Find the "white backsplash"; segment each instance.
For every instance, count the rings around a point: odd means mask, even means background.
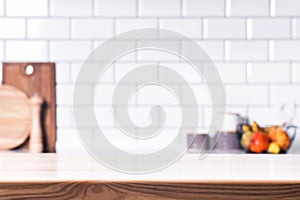
[[[162,28],[174,30],[194,39],[197,43],[203,47],[216,64],[226,89],[227,111],[237,112],[263,124],[275,124],[286,120],[279,111],[280,104],[297,104],[297,110],[295,123],[300,126],[300,0],[0,0],[0,62],[18,62],[22,61],[39,62],[57,62],[57,110],[58,138],[57,147],[59,152],[70,150],[83,150],[75,132],[72,111],[72,97],[74,85],[81,64],[93,49],[107,39],[119,33],[139,28]],[[120,77],[136,65],[160,61],[170,66],[188,78],[195,89],[200,103],[199,109],[201,114],[200,128],[205,128],[209,126],[211,112],[209,94],[203,84],[201,77],[196,77],[194,72],[174,57],[153,52],[137,52],[127,56],[117,63],[107,75],[103,94],[109,94]],[[159,95],[162,91],[153,91],[149,88],[149,94],[142,93],[138,95],[134,103],[139,104],[140,110],[134,113],[137,119],[143,119],[150,104],[149,99],[161,100],[172,114],[177,112],[168,96]],[[109,109],[109,97],[100,97],[97,106],[102,109]],[[114,126],[109,119],[103,118],[104,127],[109,130],[113,130]],[[300,136],[292,151],[297,152],[297,145],[300,149]],[[177,121],[176,115],[171,114],[168,120]],[[182,51],[188,51],[184,45],[178,44]],[[174,130],[174,124],[167,128],[170,133]],[[86,83],[83,87],[90,87]]]

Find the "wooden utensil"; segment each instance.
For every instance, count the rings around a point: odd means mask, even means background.
[[[40,124],[41,122],[40,118],[41,110],[41,106],[43,102],[43,99],[37,95],[39,94],[37,93],[32,97],[30,99],[32,111],[32,119],[29,144],[29,149],[31,153],[39,153],[43,152],[43,137],[41,128]]]
[[[29,100],[26,94],[19,90],[11,86],[6,85],[2,85],[0,88],[0,150],[8,150],[17,147],[22,144],[28,137],[30,132],[31,126],[31,118],[32,120],[31,111],[31,105]]]
[[[8,84],[13,86],[21,90],[25,93],[31,98],[37,92],[44,102],[42,106],[41,122],[41,126],[43,134],[43,146],[44,152],[55,152],[56,136],[56,105],[55,82],[55,63],[3,63],[3,84]],[[21,147],[24,149],[28,149],[29,147],[28,143]]]

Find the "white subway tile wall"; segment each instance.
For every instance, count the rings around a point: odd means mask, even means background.
[[[48,12],[48,0],[28,0],[24,1],[16,0],[8,0],[10,1],[5,1],[6,8],[5,6],[6,14],[8,16],[47,16]]]
[[[156,18],[146,19],[140,19],[142,18],[134,19],[123,19],[117,18],[115,22],[115,30],[116,34],[118,34],[132,30],[136,29],[147,28],[158,28],[158,21]]]
[[[294,63],[292,66],[292,72],[293,76],[292,79],[294,83],[300,83],[300,63]]]
[[[258,41],[254,40],[248,41],[243,40],[243,41],[230,40],[229,43],[229,60],[232,61],[267,61],[269,57],[268,56],[268,42],[266,41]]]
[[[295,18],[296,19],[292,19],[292,23],[293,27],[292,26],[293,30],[293,37],[298,38],[300,38],[300,17],[299,19]]]
[[[270,96],[271,102],[269,102],[273,105],[285,104],[290,103],[294,103],[299,104],[300,102],[300,93],[297,91],[300,91],[300,85],[272,85],[271,87],[271,91]]]
[[[291,74],[290,69],[290,64],[288,63],[253,63],[247,65],[247,71],[248,79],[249,83],[267,83],[271,84],[282,83],[290,83],[291,79],[290,74]]]
[[[291,35],[291,20],[286,18],[270,19],[263,18],[261,19],[252,19],[252,28],[253,32],[252,33],[252,37],[253,39],[260,38],[268,39],[269,38],[284,38],[289,39]]]
[[[181,6],[181,1],[179,0],[150,0],[152,1],[146,0],[139,0],[138,3],[138,15],[141,16],[150,16],[154,17],[163,16],[180,16],[182,7]]]
[[[72,21],[72,38],[77,39],[95,39],[108,38],[113,36],[113,26],[112,19],[76,19]]]
[[[34,62],[43,61],[47,61],[48,59],[48,46],[46,41],[39,41],[19,40],[9,40],[4,43],[6,46],[4,51],[5,55],[5,60],[8,61],[30,61]]]
[[[141,28],[162,28],[176,31],[189,37],[198,43],[215,63],[225,87],[227,112],[238,112],[245,116],[264,124],[271,124],[280,123],[286,120],[278,108],[284,104],[296,104],[297,108],[295,123],[300,126],[300,0],[0,0],[0,62],[7,62],[56,62],[56,68],[58,151],[64,152],[69,149],[82,149],[74,127],[72,110],[74,85],[83,61],[87,58],[90,52],[107,39],[120,33]],[[112,65],[103,78],[101,87],[97,88],[95,98],[95,108],[99,122],[112,133],[116,126],[113,120],[109,117],[111,101],[114,86],[126,73],[135,67],[148,64],[160,64],[172,67],[178,73],[185,77],[191,84],[198,100],[200,117],[199,125],[201,129],[209,128],[211,117],[211,101],[209,92],[205,86],[203,77],[198,76],[191,66],[176,56],[165,52],[150,50],[136,51],[122,57],[117,63]],[[180,120],[176,117],[178,105],[177,99],[166,90],[148,86],[140,90],[130,101],[133,106],[131,113],[132,119],[139,125],[148,125],[143,120],[148,118],[150,104],[163,104],[170,115],[172,120],[166,128],[172,132]],[[162,42],[184,53],[191,53],[189,47],[185,41],[178,42],[164,41]],[[141,44],[152,44],[148,37],[134,45],[124,39],[124,45],[129,45],[133,48]],[[173,84],[178,88],[182,97],[186,96],[186,86]],[[93,83],[89,81],[80,84],[87,91],[91,91]],[[204,74],[207,73],[207,65],[200,63]],[[192,59],[198,62],[206,62],[197,56]],[[88,121],[85,127],[89,130],[94,129]],[[298,138],[296,146],[300,147],[300,142]],[[82,111],[88,105],[82,104]]]
[[[277,61],[287,61],[287,62],[291,61],[295,61],[300,60],[299,53],[298,53],[300,50],[300,40],[274,40],[274,60]]]
[[[202,20],[200,19],[161,19],[160,22],[160,26],[159,28],[172,30],[180,33],[192,38],[201,38],[202,34]]]
[[[246,82],[246,64],[241,62],[242,63],[220,63],[216,62],[215,65],[218,71],[220,76],[221,76],[222,82],[227,83],[238,83],[245,84]],[[206,72],[204,67],[204,74]]]
[[[52,61],[82,61],[87,58],[92,49],[92,45],[91,41],[86,40],[84,41],[71,40],[67,40],[65,41],[51,41],[49,45],[50,45],[50,55],[49,59]]]
[[[223,0],[209,0],[211,1],[203,0],[183,0],[183,6],[182,11],[184,16],[197,16],[197,17],[201,16],[205,17],[206,16],[217,16],[224,17],[225,13],[225,1]]]
[[[8,39],[17,38],[25,38],[25,23],[26,23],[25,19],[20,19],[14,18],[16,19],[11,18],[7,19],[2,18],[1,20],[0,18],[0,25],[1,29],[0,34],[0,38],[10,38]]]
[[[241,18],[239,19],[236,18],[232,19],[224,19],[220,18],[222,19],[205,19],[204,22],[204,38],[211,39],[220,39],[233,38],[237,39],[240,38],[245,39],[246,37],[246,19]]]
[[[51,11],[50,12],[49,14],[52,16],[77,17],[89,16],[93,16],[93,0],[50,0],[50,8],[47,9]],[[30,6],[35,6],[34,4]]]
[[[256,16],[269,16],[269,8],[270,0],[228,0],[226,1],[229,2],[231,1],[231,6],[229,14],[231,16],[242,16],[246,17],[251,16],[255,17]]]
[[[283,115],[282,117],[280,114],[280,109],[277,107],[253,107],[249,108],[249,117],[255,119],[257,123],[262,124],[268,125],[273,124],[281,124],[282,122],[282,120],[286,120]]]
[[[57,67],[56,70],[56,83],[59,84],[66,83],[70,83],[71,81],[71,72],[70,63],[66,62],[67,63],[60,62],[62,63],[57,63],[56,66]]]
[[[276,0],[275,5],[275,15],[278,16],[300,16],[300,2],[297,0]]]
[[[202,47],[202,48],[212,60],[217,61],[224,61],[224,45],[223,41],[218,41],[220,40],[214,41],[197,40],[193,40],[198,44]],[[190,53],[189,47],[186,42],[183,42],[182,45],[182,52],[189,54]],[[191,58],[196,61],[203,61],[199,56],[195,55],[196,57]]]
[[[35,19],[28,19],[27,22],[27,37],[31,39],[68,39],[70,34],[70,32],[69,19],[37,19],[33,18]]]
[[[225,87],[226,93],[226,101],[228,105],[240,106],[245,104],[251,106],[267,106],[269,97],[268,94],[268,86],[262,85],[229,85]]]
[[[97,16],[106,16],[110,17],[115,16],[132,16],[132,17],[136,16],[136,0],[122,0],[124,1],[116,0],[95,0],[95,6],[94,8],[96,17]]]

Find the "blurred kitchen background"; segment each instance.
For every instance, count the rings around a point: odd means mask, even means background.
[[[57,120],[57,152],[84,151],[76,132],[72,113],[73,91],[75,81],[82,63],[93,49],[107,39],[120,33],[140,28],[161,28],[173,30],[183,34],[193,39],[204,49],[214,62],[224,83],[226,91],[227,111],[238,113],[263,125],[280,124],[284,122],[290,122],[300,126],[300,0],[0,0],[0,62],[56,62]],[[134,52],[117,61],[110,69],[104,78],[101,91],[96,94],[96,103],[99,122],[108,134],[114,135],[115,144],[126,146],[126,142],[116,134],[116,129],[113,121],[109,116],[110,104],[113,85],[127,72],[134,67],[146,63],[164,64],[170,66],[187,78],[193,87],[199,103],[200,115],[199,128],[198,132],[205,132],[210,125],[211,115],[211,103],[208,91],[202,79],[185,63],[175,56],[149,51],[147,52]],[[148,112],[153,102],[162,104],[166,107],[168,122],[165,137],[162,137],[161,145],[171,137],[180,121],[177,116],[179,112],[174,96],[154,86],[145,88],[134,97],[130,115],[137,124],[143,126],[149,123]],[[291,152],[300,152],[300,139],[299,135],[292,147]],[[188,51],[182,43],[171,43],[182,51]],[[177,85],[181,88],[181,95],[184,96],[184,86]],[[90,88],[90,84],[82,83],[82,87]],[[95,128],[87,125],[86,130]]]

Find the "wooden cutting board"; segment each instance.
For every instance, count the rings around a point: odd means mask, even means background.
[[[41,124],[42,130],[44,137],[43,139],[44,143],[44,152],[55,152],[56,134],[56,104],[55,81],[55,63],[3,63],[3,84],[6,84],[14,86],[22,91],[30,97],[37,93],[43,98],[44,102],[41,113]],[[25,144],[24,149],[29,148]],[[26,73],[27,68],[27,70],[31,73]],[[30,67],[26,66],[32,66],[30,71]]]
[[[28,98],[26,94],[19,90],[14,87],[6,85],[2,85],[0,88],[0,148],[2,150],[8,150],[19,146],[24,143],[27,138],[28,138],[31,126],[31,105]]]

